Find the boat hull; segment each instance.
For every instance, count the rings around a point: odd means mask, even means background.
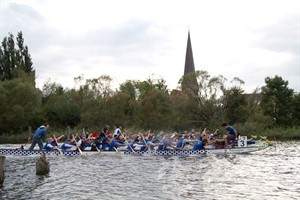
[[[24,156],[39,155],[43,155],[43,154],[51,156],[56,156],[61,155],[59,151],[53,150],[53,151],[29,150],[11,149],[0,149],[0,155],[7,155]],[[77,151],[62,151],[62,155],[67,156],[78,156],[81,154]]]
[[[125,155],[141,155],[164,156],[191,156],[196,155],[219,154],[243,154],[258,151],[263,149],[267,147],[256,146],[252,146],[250,147],[235,148],[221,149],[214,149],[192,150],[176,150],[154,151],[126,151],[122,150],[118,151],[119,153],[123,153]],[[0,149],[0,155],[6,155],[23,156],[40,155],[45,154],[51,156],[79,156],[84,155],[107,154],[111,154],[118,153],[114,151],[103,151],[99,152],[95,151],[82,151],[81,155],[80,152],[76,151],[62,151],[62,155],[59,151],[55,150],[50,151],[38,150],[33,150],[7,149]]]
[[[246,147],[240,148],[220,149],[213,149],[193,150],[176,150],[156,151],[134,151],[136,152],[129,151],[125,151],[124,154],[127,155],[145,155],[164,156],[189,156],[198,155],[217,154],[243,154],[258,151],[263,149],[264,148],[260,147],[256,146],[258,147]]]

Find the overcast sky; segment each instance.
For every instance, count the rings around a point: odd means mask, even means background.
[[[15,36],[21,31],[32,58],[36,75],[37,86],[41,88],[44,83],[50,78],[52,82],[60,83],[64,87],[73,88],[75,84],[73,78],[83,74],[85,78],[97,78],[103,75],[112,76],[115,88],[127,80],[145,80],[149,78],[164,78],[170,90],[178,87],[178,80],[183,76],[188,30],[190,32],[196,70],[206,70],[211,76],[222,75],[228,79],[228,87],[235,76],[246,82],[243,88],[246,92],[251,92],[255,89],[264,85],[264,78],[269,77],[280,76],[289,82],[289,87],[300,93],[299,37],[300,33],[300,0],[164,0],[16,0],[1,0],[0,37],[1,41],[11,33]]]

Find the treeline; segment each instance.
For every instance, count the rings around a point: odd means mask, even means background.
[[[244,82],[237,77],[232,81],[236,84],[230,87],[225,87],[226,78],[222,76],[211,77],[206,71],[198,71],[181,78],[178,83],[181,89],[170,91],[163,79],[150,79],[138,81],[128,80],[120,85],[118,89],[112,89],[112,77],[105,75],[91,79],[85,79],[81,76],[74,78],[77,88],[69,89],[54,82],[46,82],[41,90],[35,87],[35,74],[30,54],[22,36],[22,32],[19,32],[15,40],[12,34],[4,38],[0,50],[0,134],[13,134],[25,132],[29,126],[35,128],[44,122],[48,122],[54,130],[65,129],[68,125],[73,129],[99,130],[106,124],[113,126],[121,125],[127,129],[135,130],[142,129],[181,131],[206,127],[212,130],[219,128],[221,123],[225,121],[239,128],[242,132],[253,133],[275,127],[294,127],[300,125],[300,96],[288,87],[288,83],[279,76],[265,78],[265,86],[250,94],[245,94],[242,88]],[[182,87],[183,83],[196,79],[196,84]]]

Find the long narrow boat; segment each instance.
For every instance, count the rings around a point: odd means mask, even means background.
[[[176,150],[156,151],[125,151],[124,154],[127,155],[144,155],[163,156],[191,156],[198,155],[217,154],[244,154],[259,151],[267,147],[262,147],[256,146],[254,147],[233,148],[223,149],[213,149],[193,150]]]
[[[243,146],[239,145],[234,148],[226,148],[228,149],[220,148],[206,148],[202,150],[169,150],[159,151],[155,150],[147,151],[127,151],[124,149],[117,150],[120,155],[120,153],[127,155],[141,155],[164,156],[190,156],[197,155],[220,154],[242,154],[259,151],[266,148],[272,143],[264,141],[260,141],[258,145],[254,144],[255,145],[247,145]],[[40,155],[45,154],[51,156],[60,156],[58,155],[69,156],[91,155],[98,154],[107,154],[112,155],[110,154],[118,153],[115,151],[92,151],[88,150],[80,152],[76,150],[72,151],[61,151],[54,150],[50,151],[40,150],[27,150],[8,148],[0,148],[0,155],[10,155],[21,156]]]
[[[163,156],[192,156],[196,155],[219,154],[242,154],[259,151],[267,147],[268,146],[254,146],[250,147],[245,147],[241,148],[237,147],[235,148],[221,149],[214,149],[192,150],[176,150],[154,151],[130,151],[120,150],[119,153],[121,153],[125,155],[140,155]],[[77,151],[62,151],[62,155],[59,151],[55,150],[49,151],[33,150],[7,149],[0,149],[0,155],[8,155],[21,156],[40,155],[45,154],[51,156],[61,156],[59,155],[68,156],[93,155],[98,153],[99,154],[113,154],[118,152],[110,151],[103,151],[99,152],[95,151],[82,151],[82,155],[81,153]]]

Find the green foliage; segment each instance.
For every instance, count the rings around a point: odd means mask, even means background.
[[[0,128],[1,132],[14,132],[20,130],[27,129],[28,126],[35,124],[37,119],[40,120],[41,113],[41,97],[39,91],[35,89],[31,82],[25,82],[21,79],[15,79],[11,80],[0,82],[0,113],[1,111],[0,120]]]
[[[44,101],[43,109],[48,122],[54,127],[70,126],[74,126],[78,124],[80,122],[80,118],[81,108],[74,98],[74,94],[73,91],[65,90],[59,85],[55,83],[53,83],[47,82],[43,87],[43,103]]]
[[[35,81],[35,72],[32,66],[33,65],[29,51],[27,46],[24,46],[24,41],[23,37],[22,32],[19,32],[16,39],[18,43],[15,43],[15,41],[14,37],[12,33],[9,33],[9,36],[4,38],[2,42],[2,47],[0,47],[0,80],[4,81],[5,80],[10,80],[14,78],[19,78],[24,75],[22,74],[24,73],[31,77],[31,81]]]
[[[177,121],[183,124],[182,129],[186,129],[189,127],[203,127],[208,126],[213,123],[222,116],[219,115],[219,103],[218,96],[221,92],[221,90],[224,86],[224,82],[225,80],[223,76],[211,77],[207,71],[196,71],[194,75],[193,73],[188,74],[181,79],[179,83],[185,80],[191,83],[195,75],[197,81],[196,85],[186,88],[185,93],[189,96],[187,102],[183,103],[181,102],[178,106],[174,105],[179,112],[175,111],[175,113],[181,113],[184,115]]]
[[[139,125],[140,127],[142,126],[151,129],[165,128],[169,128],[172,119],[171,118],[171,103],[168,94],[167,94],[162,90],[156,89],[151,91],[145,96],[140,100],[141,110],[140,109],[141,115],[141,120]]]
[[[240,87],[233,87],[229,89],[224,91],[224,94],[222,100],[223,107],[225,114],[225,119],[227,119],[227,122],[231,124],[240,123],[245,123],[248,117],[248,112],[250,112],[251,111],[247,109],[247,104],[244,92]]]
[[[268,139],[271,140],[279,140],[277,139],[284,140],[300,140],[300,127],[294,126],[296,127],[292,126],[293,127],[279,127],[270,129],[266,129],[261,132],[262,134],[260,135],[264,135],[268,136]]]
[[[300,93],[299,93],[293,97],[292,106],[292,112],[293,124],[299,126],[300,126]]]
[[[265,80],[266,86],[263,88],[262,93],[262,98],[261,105],[264,111],[264,114],[271,117],[275,120],[277,125],[282,126],[284,126],[291,125],[293,120],[292,119],[292,106],[293,94],[293,90],[288,88],[288,81],[284,81],[281,77],[277,76],[273,78],[267,77]]]

